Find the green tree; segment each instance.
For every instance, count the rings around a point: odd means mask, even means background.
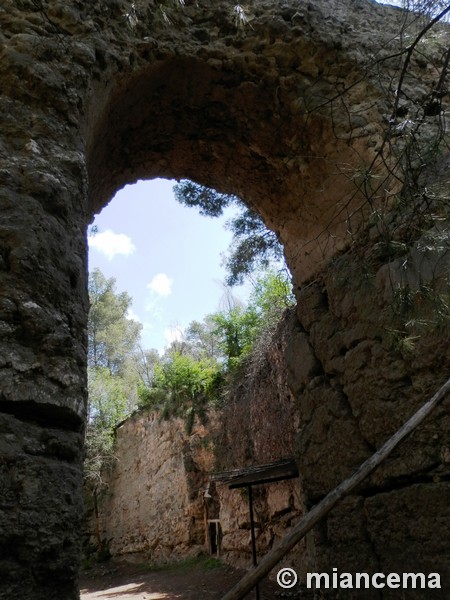
[[[106,367],[90,367],[88,370],[88,398],[89,402],[88,419],[88,424],[101,429],[112,430],[118,422],[122,420],[129,411],[128,409],[127,396],[128,390],[126,378],[112,374]]]
[[[213,317],[216,327],[216,334],[219,335],[220,340],[219,344],[225,357],[225,363],[230,370],[239,364],[241,358],[250,352],[255,336],[255,332],[258,325],[258,316],[253,306],[244,307],[237,305],[225,311],[214,314]]]
[[[114,433],[116,425],[128,415],[137,401],[137,390],[139,379],[138,371],[132,368],[133,362],[131,358],[137,354],[141,325],[126,317],[133,301],[126,292],[116,293],[114,278],[106,279],[98,268],[89,275],[89,288],[90,308],[88,326],[88,418],[86,430],[86,454],[84,466],[85,487],[91,497],[95,516],[97,544],[100,554],[105,551],[104,542],[101,538],[99,527],[98,496],[104,486],[104,473],[114,462]]]
[[[131,355],[128,359],[126,367],[126,372],[132,372],[137,379],[140,386],[150,386],[153,382],[156,366],[160,363],[161,359],[157,350],[153,349],[144,349],[139,346],[138,350]]]
[[[258,213],[246,206],[243,201],[236,196],[219,193],[212,189],[185,179],[174,186],[175,199],[185,206],[198,208],[201,215],[212,217],[222,216],[224,209],[233,206],[238,207],[238,213],[228,221],[227,226],[233,233],[233,239],[225,260],[225,265],[228,273],[226,280],[227,285],[232,286],[242,283],[247,276],[259,269],[267,269],[271,262],[283,261],[283,250],[275,233],[267,228]]]
[[[106,466],[112,465],[113,457],[112,451],[114,438],[114,428],[127,414],[127,389],[122,378],[112,375],[108,369],[100,367],[89,367],[88,372],[88,419],[86,433],[86,457],[84,467],[85,480],[89,488],[93,493],[97,493],[103,486],[102,473]]]
[[[86,453],[84,465],[84,474],[85,488],[91,496],[94,511],[96,538],[99,554],[103,554],[107,550],[100,534],[99,521],[98,496],[105,485],[103,477],[108,468],[112,466],[115,460],[114,451],[114,428],[127,414],[127,396],[128,390],[122,377],[112,374],[107,367],[88,367],[88,418],[85,442]]]
[[[292,289],[292,285],[289,274],[286,270],[276,270],[272,268],[259,275],[256,279],[253,290],[250,296],[249,302],[257,313],[261,324],[277,324],[283,312],[288,308],[295,305],[295,298]]]
[[[227,285],[231,286],[242,284],[245,278],[257,271],[267,270],[271,264],[283,261],[283,249],[275,233],[267,228],[261,218],[256,212],[241,205],[240,213],[229,220],[227,226],[233,233],[233,239],[225,259],[224,263],[228,273],[226,280]]]
[[[227,305],[226,309],[206,316],[202,322],[194,321],[187,328],[182,339],[168,349],[162,358],[152,355],[151,377],[141,381],[139,389],[139,401],[141,406],[160,411],[165,418],[180,416],[185,418],[188,432],[190,432],[196,416],[205,420],[209,408],[222,398],[225,388],[232,380],[232,374],[245,358],[250,356],[262,337],[277,323],[285,309],[294,303],[289,276],[284,272],[277,272],[272,270],[260,274],[256,281],[249,303],[246,307],[234,298],[228,290],[226,297]]]
[[[220,347],[220,340],[217,334],[215,322],[212,315],[208,315],[201,321],[192,321],[189,325],[184,333],[185,340],[190,354],[197,359],[203,359],[201,358],[220,360],[223,356]]]
[[[231,370],[241,364],[242,360],[252,352],[258,341],[263,336],[278,323],[284,310],[296,303],[292,292],[290,279],[285,271],[268,270],[259,274],[254,284],[254,288],[250,296],[247,306],[241,305],[230,300],[226,310],[210,315],[216,326],[215,333],[219,338],[219,346],[224,354],[227,367]]]
[[[209,405],[217,399],[218,391],[221,377],[220,372],[220,366],[215,360],[205,358],[197,359],[190,355],[174,352],[165,356],[164,360],[155,367],[154,379],[151,386],[141,390],[141,401],[143,405],[155,409],[161,410],[164,417],[168,418],[178,416],[184,417],[186,421],[186,429],[190,434],[196,414],[203,421],[206,417],[206,412]]]
[[[115,288],[116,282],[114,278],[107,279],[99,269],[95,269],[89,276],[89,290],[90,308],[88,326],[88,365],[95,368],[102,367],[106,368],[113,374],[119,373],[126,360],[137,349],[142,325],[126,317],[133,301],[127,292],[117,293]]]

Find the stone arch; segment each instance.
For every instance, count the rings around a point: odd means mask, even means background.
[[[91,199],[94,208],[112,196],[112,191],[132,180],[159,176],[170,178],[194,178],[209,186],[240,193],[248,189],[247,195],[256,198],[270,193],[275,173],[264,157],[268,152],[252,150],[252,145],[263,111],[270,121],[274,115],[265,108],[274,92],[250,82],[242,83],[236,73],[224,75],[198,59],[173,57],[142,73],[136,74],[123,90],[113,97],[100,124],[90,151]],[[262,140],[262,145],[274,145],[273,138],[266,134]],[[268,132],[273,133],[274,127],[267,124]]]
[[[251,29],[240,35],[229,21],[229,6],[224,2],[213,11],[188,6],[190,32],[164,28],[149,32],[145,25],[135,31],[142,37],[108,57],[104,47],[96,48],[97,64],[85,100],[81,125],[87,147],[90,210],[97,210],[123,185],[138,178],[167,177],[190,178],[219,190],[237,194],[259,212],[268,226],[279,234],[297,282],[309,280],[328,257],[346,244],[347,216],[360,201],[348,173],[350,165],[370,163],[379,144],[382,127],[380,120],[385,100],[378,79],[367,72],[366,61],[373,48],[361,34],[343,44],[341,40],[344,24],[352,9],[349,5],[334,7],[334,21],[324,16],[322,5],[309,4],[303,12],[287,4],[275,15],[269,3],[253,7]],[[386,12],[371,4],[356,3],[371,29],[387,27],[395,32],[399,15],[394,12],[386,20]],[[344,102],[340,100],[342,90],[352,90]],[[358,101],[356,114],[349,107],[356,96]],[[211,29],[207,35],[203,26],[208,18]],[[353,48],[359,44],[359,55]]]
[[[169,27],[154,20],[155,2],[150,0],[132,22],[128,0],[92,3],[61,0],[40,3],[6,0],[0,11],[2,28],[0,117],[1,193],[0,268],[0,386],[2,437],[3,512],[0,525],[1,596],[26,600],[76,599],[81,510],[81,481],[82,438],[86,393],[86,225],[117,188],[142,176],[189,177],[223,191],[236,193],[260,212],[267,225],[279,233],[297,286],[317,276],[326,259],[345,246],[346,215],[361,203],[346,169],[372,161],[387,112],[383,85],[391,78],[390,65],[368,74],[365,67],[396,33],[402,13],[361,0],[338,2],[317,0],[313,3],[249,1],[250,26],[244,34],[236,31],[228,2],[187,2],[178,27]],[[343,358],[362,344],[370,328],[367,324],[345,338],[338,333],[356,317],[336,304],[328,313],[327,281],[320,279],[301,296],[305,313],[290,356],[291,384],[297,395],[304,392],[312,375],[324,371],[325,388],[318,401],[333,403],[329,415],[349,416],[352,408],[344,393]],[[373,505],[373,527],[359,536],[358,545],[377,563],[376,551],[369,549],[384,542],[376,529],[386,506],[374,483],[364,498],[349,500],[349,508]],[[431,498],[438,508],[449,491],[444,478],[436,487],[420,486],[424,507]],[[406,413],[410,398],[419,403],[419,392],[410,390],[410,376],[403,360],[404,376],[398,384]],[[405,478],[412,471],[430,469],[437,452],[437,443],[419,466],[396,465]],[[373,428],[375,444],[391,424],[382,409]],[[433,382],[433,355],[419,364],[427,390]],[[323,335],[337,356],[311,351]],[[331,481],[326,478],[311,486],[310,498],[319,498]],[[352,423],[352,435],[367,423],[364,406],[356,406],[364,417]],[[367,453],[369,441],[358,438],[358,459]],[[324,528],[317,547],[333,546]],[[300,368],[294,364],[299,348],[308,359]],[[437,364],[442,370],[448,363],[444,348]],[[364,383],[358,378],[355,395],[362,393]],[[304,403],[312,402],[313,390],[307,389]],[[354,467],[354,453],[343,467]],[[335,375],[335,387],[325,387]],[[344,297],[347,309],[353,298]],[[347,102],[340,102],[345,89]]]
[[[133,74],[110,93],[104,110],[91,130],[88,149],[89,197],[90,210],[98,211],[123,185],[141,178],[165,177],[170,178],[189,178],[220,191],[236,194],[258,211],[269,226],[277,232],[285,246],[295,246],[290,255],[298,252],[298,243],[292,244],[293,228],[296,237],[305,242],[313,239],[331,216],[335,206],[326,187],[336,187],[336,179],[341,179],[342,196],[353,192],[340,175],[335,172],[332,182],[322,154],[313,157],[315,149],[328,144],[342,159],[353,152],[346,139],[342,144],[337,140],[329,120],[320,114],[304,117],[291,113],[280,102],[280,83],[277,79],[264,81],[237,69],[220,67],[208,58],[170,56]],[[300,260],[301,279],[305,280],[325,257],[317,255],[317,263],[310,269],[311,260]],[[303,227],[299,230],[297,218],[292,224],[292,205],[302,217]],[[322,181],[319,193],[313,181],[314,177]],[[307,174],[311,162],[316,175]],[[339,221],[327,236],[339,230]],[[298,128],[301,132],[300,136],[291,133]],[[304,156],[300,160],[298,144]],[[298,147],[289,149],[289,142]]]

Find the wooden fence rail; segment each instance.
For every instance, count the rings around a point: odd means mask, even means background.
[[[379,449],[369,458],[349,477],[328,494],[320,503],[313,507],[273,549],[228,592],[223,596],[222,600],[241,600],[261,579],[265,577],[274,566],[341,500],[360,483],[377,467],[385,460],[398,444],[416,428],[435,408],[450,390],[450,378],[446,383]]]

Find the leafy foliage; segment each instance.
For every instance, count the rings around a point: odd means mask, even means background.
[[[278,322],[281,314],[285,309],[295,304],[295,298],[292,292],[291,282],[287,272],[285,271],[278,272],[271,269],[256,279],[254,288],[249,301],[255,306],[261,322]]]
[[[122,378],[112,374],[106,367],[89,367],[88,372],[88,421],[86,426],[84,473],[85,488],[91,495],[95,515],[97,547],[99,555],[107,554],[107,546],[102,538],[100,533],[97,497],[105,486],[104,474],[114,463],[115,459],[114,448],[114,429],[117,423],[127,415],[127,389]]]
[[[216,330],[216,326],[213,315],[208,315],[201,321],[194,321],[190,323],[185,332],[184,337],[184,342],[186,345],[186,349],[194,358],[202,358],[217,359],[221,358],[220,342],[220,338]]]
[[[257,213],[247,207],[241,209],[240,214],[229,221],[228,226],[233,233],[233,240],[225,261],[225,266],[228,272],[226,283],[231,286],[243,283],[244,278],[258,270],[268,269],[271,263],[283,260],[283,249],[274,232],[267,229],[265,225]]]
[[[89,424],[98,428],[111,430],[118,422],[122,420],[127,413],[127,397],[128,389],[124,378],[114,375],[106,368],[99,367],[95,368],[90,367],[88,371],[89,409],[88,425]]]
[[[235,205],[239,210],[237,215],[230,219],[227,225],[233,234],[232,243],[224,262],[228,272],[226,280],[227,285],[232,286],[242,283],[245,277],[259,269],[267,269],[272,261],[280,261],[283,257],[282,247],[273,231],[268,230],[261,218],[257,213],[247,206],[236,196],[219,193],[212,189],[185,179],[173,187],[176,200],[186,206],[198,208],[201,215],[212,217],[222,216],[224,209]]]
[[[232,368],[239,364],[241,357],[249,353],[253,342],[258,324],[258,317],[252,305],[244,309],[241,305],[230,308],[227,312],[216,313],[213,317],[216,327],[216,332],[220,338],[220,347],[225,358],[226,364],[228,368]]]
[[[127,292],[115,293],[115,278],[106,279],[99,269],[95,269],[89,277],[89,289],[90,307],[88,327],[88,364],[94,368],[105,367],[112,373],[120,373],[126,359],[136,350],[142,325],[126,317],[133,301]]]
[[[159,409],[166,418],[177,416],[185,417],[187,433],[191,433],[196,414],[203,421],[205,420],[207,407],[217,396],[221,376],[220,365],[212,359],[197,359],[189,355],[176,352],[167,357],[165,361],[156,367],[152,386],[147,388],[141,388],[140,395],[142,405],[154,409]]]
[[[218,217],[223,215],[224,209],[232,205],[240,203],[240,201],[236,196],[220,193],[210,188],[198,184],[189,180],[184,180],[175,185],[173,189],[175,198],[179,203],[189,207],[197,207],[201,216]]]
[[[114,278],[106,279],[99,269],[90,274],[89,285],[90,309],[88,327],[88,416],[86,432],[86,455],[84,467],[85,482],[95,501],[97,495],[104,485],[103,476],[104,470],[114,462],[113,444],[114,440],[114,427],[132,410],[133,389],[137,388],[138,376],[130,367],[131,358],[136,352],[141,326],[126,317],[131,304],[131,299],[127,293],[116,293]]]
[[[253,291],[250,296],[248,305],[244,307],[237,305],[229,307],[227,311],[223,311],[212,316],[216,324],[216,331],[221,340],[220,346],[223,352],[228,369],[232,370],[237,368],[270,334],[279,321],[283,312],[295,303],[291,288],[290,280],[286,272],[277,272],[273,270],[269,270],[261,274],[256,280]]]
[[[139,390],[139,400],[141,406],[161,411],[163,417],[181,416],[185,418],[187,431],[190,432],[196,415],[202,420],[206,418],[207,409],[220,403],[225,394],[225,388],[233,381],[233,375],[254,350],[260,342],[279,320],[284,310],[294,302],[290,286],[290,282],[286,274],[269,271],[258,276],[248,305],[244,306],[229,296],[227,309],[206,316],[202,322],[193,321],[186,330],[183,339],[172,346],[154,367],[153,378],[149,385],[140,385]]]

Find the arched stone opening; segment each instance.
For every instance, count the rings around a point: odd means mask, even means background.
[[[95,129],[95,137],[89,144],[90,208],[96,212],[109,200],[117,189],[132,181],[157,177],[188,178],[223,192],[236,194],[260,213],[268,226],[276,231],[284,243],[288,236],[293,194],[297,196],[296,201],[302,205],[298,187],[292,189],[287,167],[281,166],[285,158],[281,149],[292,126],[292,122],[284,122],[277,108],[277,81],[270,86],[260,81],[244,80],[239,72],[217,68],[198,58],[171,57],[153,67],[135,75],[120,89],[114,92]],[[307,140],[317,132],[316,143],[322,134],[323,120],[319,117],[316,123],[307,123],[303,133],[303,143],[308,146]],[[305,226],[304,237],[309,233]]]
[[[235,31],[226,2],[187,3],[183,28],[167,28],[151,21],[153,2],[134,30],[125,17],[131,6],[124,0],[107,3],[6,1],[0,12],[2,26],[0,140],[1,167],[0,296],[0,394],[2,414],[2,520],[0,524],[1,596],[10,599],[57,600],[77,598],[78,529],[82,513],[81,490],[82,433],[86,392],[86,224],[120,186],[144,176],[189,177],[223,191],[236,193],[260,212],[267,225],[279,234],[297,285],[316,276],[323,261],[344,244],[345,217],[359,202],[352,178],[355,170],[371,161],[388,113],[384,91],[397,65],[378,63],[381,69],[366,73],[366,65],[398,32],[399,14],[364,1],[299,3],[248,2],[253,22],[245,36]],[[342,279],[326,273],[301,294],[302,319],[288,357],[292,389],[302,399],[305,421],[299,453],[303,457],[309,496],[313,503],[352,469],[430,392],[448,367],[448,347],[444,339],[421,346],[413,359],[385,351],[376,328],[385,287],[354,300],[351,269]],[[448,569],[448,550],[440,543],[449,529],[448,444],[444,443],[448,417],[441,412],[365,490],[318,530],[315,541],[326,566],[337,556],[351,559],[345,567],[359,569],[361,556],[373,567],[399,568],[402,557],[428,568]],[[407,527],[401,518],[406,507],[414,506],[416,520]],[[419,560],[423,539],[429,550],[425,560]],[[347,91],[345,104],[340,102],[342,90]]]
[[[159,177],[176,178],[191,178],[216,189],[249,197],[248,201],[261,202],[280,187],[280,178],[267,160],[276,142],[273,137],[276,127],[276,119],[270,106],[274,91],[251,82],[242,82],[237,73],[224,74],[198,59],[173,57],[136,76],[112,97],[99,124],[90,150],[91,196],[92,207],[96,209],[112,195],[113,191],[131,180]],[[260,134],[261,127],[267,132]]]
[[[309,73],[299,82],[272,73],[274,62],[272,42],[255,50],[242,42],[226,61],[216,59],[217,49],[204,47],[181,56],[171,53],[142,68],[134,68],[110,85],[97,84],[85,120],[89,182],[89,211],[98,212],[117,190],[127,183],[156,177],[187,178],[222,192],[236,194],[260,214],[268,227],[276,232],[285,248],[288,262],[297,284],[309,280],[331,256],[347,244],[351,211],[361,205],[361,197],[349,173],[350,165],[371,162],[379,140],[379,130],[373,125],[367,140],[342,133],[353,126],[346,105],[329,107],[329,99],[348,85],[371,97],[368,108],[376,121],[378,109],[372,98],[380,100],[378,91],[363,72],[350,65],[347,73],[317,81],[321,68],[315,63],[314,74]],[[310,60],[323,59],[322,51],[297,40],[296,56],[307,51]],[[290,64],[295,66],[298,59],[290,58]]]

